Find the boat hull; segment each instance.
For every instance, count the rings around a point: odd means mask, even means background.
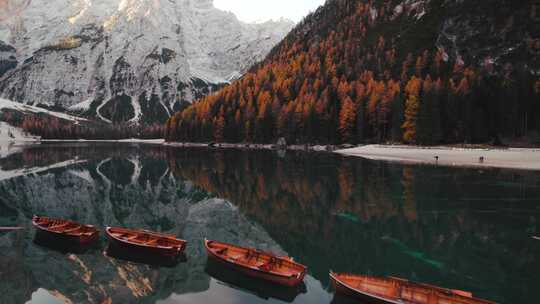
[[[377,298],[370,295],[361,293],[352,289],[338,281],[331,276],[331,283],[333,287],[337,294],[350,298],[356,299],[361,301],[361,303],[377,304],[396,304],[397,302],[386,300],[382,298]]]
[[[113,246],[117,249],[128,251],[134,251],[139,254],[156,256],[160,256],[170,258],[174,258],[178,257],[181,253],[181,251],[174,249],[162,249],[137,245],[124,242],[118,240],[109,236],[108,237],[111,246]]]
[[[42,217],[34,216],[32,221],[33,225],[36,229],[36,236],[43,240],[51,240],[63,242],[81,246],[87,246],[99,239],[99,231],[93,226],[80,224],[75,222],[64,220],[58,220]],[[64,223],[64,225],[70,225],[76,229],[84,229],[83,233],[74,233],[72,228],[72,232],[69,232],[62,230],[55,231],[51,229],[46,224],[50,223],[55,222],[60,224]]]
[[[208,254],[208,258],[213,260],[232,270],[236,271],[248,276],[269,282],[275,284],[292,287],[300,285],[303,281],[305,276],[305,271],[299,276],[288,276],[290,277],[276,275],[254,268],[252,268],[237,264],[214,253],[208,246],[208,241],[205,241],[205,246]]]
[[[291,303],[301,294],[307,293],[306,287],[304,283],[292,287],[275,284],[256,278],[251,277],[244,274],[229,267],[223,267],[223,264],[213,258],[209,258],[205,268],[205,272],[212,277],[217,280],[232,288],[244,291],[256,295],[260,298],[266,300],[273,298],[284,302]]]
[[[172,268],[176,266],[181,262],[186,261],[185,257],[183,253],[176,257],[169,257],[153,253],[149,254],[142,251],[137,250],[127,249],[124,247],[119,247],[111,243],[109,243],[105,250],[105,254],[109,257],[119,260],[121,260],[139,264],[143,264],[158,267]]]
[[[70,235],[59,233],[54,232],[43,229],[41,229],[38,227],[36,232],[41,239],[46,240],[54,240],[68,243],[81,246],[87,246],[98,240],[100,234],[97,232],[89,236],[78,236]]]
[[[144,255],[155,256],[159,257],[159,256],[167,258],[174,259],[181,255],[185,248],[185,244],[180,247],[173,247],[167,248],[150,246],[146,246],[134,243],[127,242],[121,239],[115,238],[109,231],[110,227],[106,231],[109,242],[110,245],[115,247],[120,250],[129,251],[139,254]]]

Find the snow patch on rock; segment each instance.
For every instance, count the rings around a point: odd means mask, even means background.
[[[26,104],[54,106],[70,111],[81,111],[106,121],[111,121],[115,111],[123,111],[115,97],[123,95],[128,96],[134,113],[129,116],[122,112],[123,121],[139,121],[147,116],[155,116],[151,120],[163,120],[183,102],[190,102],[209,93],[213,85],[226,83],[239,77],[253,64],[263,59],[273,46],[279,42],[293,27],[294,23],[284,20],[250,24],[239,21],[233,14],[216,9],[211,0],[150,1],[146,0],[34,0],[16,17],[0,22],[0,40],[13,47],[18,65],[0,78],[0,96]],[[93,101],[101,106],[92,107]],[[141,97],[146,97],[147,101],[141,101]]]
[[[12,101],[6,99],[0,98],[0,110],[9,109],[19,111],[25,113],[44,114],[56,117],[62,119],[74,122],[76,124],[81,121],[89,121],[86,119],[75,116],[53,111],[51,111],[38,107],[19,103]]]
[[[413,16],[417,20],[421,19],[426,13],[426,8],[431,0],[404,0],[394,8],[392,19],[396,19],[404,13],[408,16]]]

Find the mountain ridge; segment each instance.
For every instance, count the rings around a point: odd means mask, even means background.
[[[174,1],[119,0],[110,1],[98,0],[55,1],[34,0],[17,14],[0,24],[0,97],[56,110],[72,112],[104,121],[118,123],[127,122],[142,123],[163,121],[173,112],[188,103],[213,91],[241,75],[250,65],[263,58],[268,50],[288,32],[294,24],[284,21],[271,21],[261,24],[250,24],[239,21],[233,14],[215,9],[211,1],[178,0]]]

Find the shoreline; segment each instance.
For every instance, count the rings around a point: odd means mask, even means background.
[[[352,145],[289,145],[281,147],[274,144],[222,143],[193,143],[167,142],[163,139],[133,139],[110,140],[17,140],[2,142],[4,145],[8,143],[11,148],[18,148],[22,145],[27,145],[45,143],[134,143],[159,145],[171,147],[188,148],[232,149],[251,150],[294,151],[319,152],[334,153],[347,157],[358,157],[371,160],[384,161],[406,164],[411,164],[456,167],[517,169],[535,171],[540,171],[540,148],[514,148],[482,147],[472,146],[468,147],[444,146],[378,145],[366,145],[353,147]],[[12,151],[0,151],[6,154]],[[483,156],[483,161],[479,160]]]
[[[331,152],[336,151],[340,147],[329,145],[288,145],[283,147],[273,144],[264,144],[242,143],[233,144],[231,143],[196,143],[164,142],[163,145],[165,146],[185,148],[203,148],[226,149],[258,150],[288,151],[297,151],[320,152]]]
[[[418,146],[394,145],[367,145],[349,149],[336,150],[336,153],[346,156],[359,157],[367,159],[412,164],[424,164],[438,166],[485,168],[494,168],[515,169],[536,171],[540,170],[540,149],[530,148],[462,148],[447,146],[424,147]]]

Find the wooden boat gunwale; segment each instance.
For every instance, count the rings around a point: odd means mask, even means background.
[[[290,258],[277,256],[271,253],[262,251],[254,248],[243,247],[227,243],[217,241],[209,240],[205,238],[204,241],[205,246],[208,252],[210,252],[214,257],[231,265],[244,268],[264,274],[269,274],[273,276],[280,277],[288,279],[294,278],[299,279],[307,273],[307,266],[297,263]],[[292,274],[288,275],[278,272],[271,270],[263,270],[258,267],[239,262],[229,258],[225,258],[216,254],[209,246],[210,243],[215,243],[222,244],[229,247],[232,247],[243,250],[250,250],[257,253],[267,255],[268,257],[277,259],[285,262],[289,263],[303,269],[296,274]]]
[[[131,245],[140,247],[144,247],[154,249],[161,249],[168,250],[177,249],[178,252],[182,252],[185,248],[187,244],[187,241],[179,239],[175,236],[171,234],[165,234],[157,232],[154,232],[146,230],[126,229],[128,228],[113,227],[107,226],[106,231],[107,235],[119,242]],[[132,241],[128,239],[124,239],[116,236],[110,231],[116,229],[129,231],[133,233],[145,233],[152,236],[159,238],[173,239],[179,242],[179,246],[164,246],[156,244],[140,243]]]

